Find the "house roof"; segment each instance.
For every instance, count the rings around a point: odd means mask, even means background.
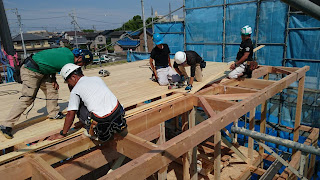
[[[125,31],[115,31],[111,33],[108,35],[114,37],[119,37],[123,34],[127,32]]]
[[[77,38],[77,44],[87,44],[87,42],[88,42],[86,38]],[[74,40],[72,40],[71,39],[70,44],[75,44],[76,42],[75,38]]]
[[[153,35],[152,30],[152,28],[146,28],[147,35],[148,33],[151,37]],[[137,34],[140,35],[143,33],[143,30],[142,30]]]
[[[102,32],[100,32],[100,34],[105,36],[108,35],[109,35],[113,32],[115,31],[113,30],[106,30]]]
[[[66,31],[65,34],[68,34],[70,36],[75,36],[75,31]],[[85,36],[87,34],[85,32],[77,31],[77,36],[81,35]]]
[[[135,47],[139,45],[140,43],[140,41],[138,40],[133,40],[127,37],[121,40],[119,40],[118,39],[117,44],[119,44],[119,46],[131,46]]]
[[[48,40],[49,38],[38,35],[33,34],[29,33],[23,33],[23,37],[24,41],[28,41],[39,40]],[[18,35],[17,36],[13,38],[13,42],[16,42],[21,41],[21,37],[20,34]]]
[[[94,38],[100,34],[98,33],[88,33],[84,36],[87,38]]]

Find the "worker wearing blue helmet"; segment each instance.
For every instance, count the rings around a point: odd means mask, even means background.
[[[155,77],[158,82],[160,86],[169,85],[171,81],[172,82],[177,82],[180,80],[180,76],[172,69],[172,67],[170,59],[170,50],[168,46],[168,45],[163,43],[163,38],[159,33],[155,33],[153,36],[153,40],[156,46],[152,49],[149,62],[152,69]],[[154,66],[153,61],[155,61],[155,65]]]
[[[21,74],[22,86],[22,94],[18,101],[14,104],[12,109],[6,119],[0,120],[0,129],[2,133],[5,137],[9,139],[13,138],[12,132],[12,128],[19,119],[22,114],[34,101],[36,97],[38,90],[41,89],[46,96],[46,105],[48,113],[48,117],[51,119],[60,119],[65,116],[59,111],[60,109],[58,105],[58,93],[59,85],[56,80],[56,73],[60,71],[65,64],[72,63],[76,64],[80,66],[85,66],[92,62],[93,57],[91,53],[87,50],[76,49],[72,51],[67,48],[55,48],[41,51],[35,54],[30,56],[23,61],[23,64],[20,70]]]

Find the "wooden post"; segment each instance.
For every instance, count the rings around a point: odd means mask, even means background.
[[[165,135],[165,122],[162,122],[160,125],[160,136],[158,140],[157,144],[162,144],[166,142]],[[158,171],[158,180],[166,180],[167,178],[167,168],[169,167],[165,166],[167,167],[164,167]]]
[[[253,157],[253,150],[254,142],[253,138],[249,137],[248,138],[248,156],[249,160],[248,161],[249,165],[252,165],[253,163],[254,158]],[[255,107],[251,112],[250,110],[249,126],[249,130],[254,131],[255,119],[254,121],[255,115]]]
[[[312,154],[310,158],[310,162],[309,166],[308,175],[307,174],[308,179],[311,178],[314,173],[315,168],[316,156],[317,155]],[[312,138],[311,145],[314,145],[312,146],[317,147],[317,144],[319,136],[319,129],[315,128],[311,131],[316,131],[315,135],[316,136]]]
[[[234,135],[233,139],[232,139],[234,144],[238,143],[237,142],[237,140],[238,136],[237,133],[233,133]],[[236,119],[233,123],[234,127],[238,127],[238,119]]]
[[[197,163],[197,146],[195,146],[190,152],[191,157],[190,160],[191,161],[190,164],[190,172],[191,180],[198,180]],[[190,111],[189,116],[189,129],[190,129],[196,125],[196,121],[195,117],[196,109],[194,108]]]
[[[183,180],[190,180],[190,165],[189,156],[189,152],[186,153],[182,155],[183,171]],[[184,131],[188,130],[188,112],[181,114],[182,120],[182,131]]]
[[[215,145],[214,148],[214,178],[215,180],[219,180],[220,179],[221,163],[221,132],[219,131],[217,131],[214,136],[214,141]]]
[[[295,123],[294,130],[294,134],[293,141],[298,142],[299,138],[299,130],[301,119],[301,115],[303,99],[304,89],[305,76],[302,76],[300,80],[299,79],[298,92],[297,103],[296,108]],[[293,156],[296,152],[296,150],[293,150]]]
[[[260,129],[260,133],[265,133],[266,131],[266,121],[267,109],[268,101],[266,100],[265,102],[261,104],[261,112]],[[259,155],[261,158],[264,153],[264,148],[261,146],[259,146]],[[267,80],[269,79],[269,74],[268,74],[264,76],[264,79]],[[261,168],[263,168],[263,163],[261,163]],[[264,141],[260,141],[263,143],[264,143]]]

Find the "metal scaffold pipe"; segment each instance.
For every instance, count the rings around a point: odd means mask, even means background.
[[[319,156],[320,154],[320,148],[316,148],[312,146],[308,146],[300,143],[289,140],[276,137],[261,133],[255,131],[251,131],[243,128],[235,127],[234,126],[230,128],[233,133],[243,134],[241,135],[249,136],[255,139],[269,142],[288,147],[294,149],[302,151],[308,153],[314,154]]]
[[[302,11],[307,14],[317,19],[318,20],[320,20],[320,6],[308,0],[280,0],[295,8]]]

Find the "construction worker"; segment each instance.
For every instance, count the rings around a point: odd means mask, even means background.
[[[22,91],[22,95],[12,108],[9,114],[5,120],[0,121],[0,127],[1,131],[5,137],[9,139],[13,138],[12,132],[12,128],[19,119],[22,113],[33,103],[40,88],[43,91],[46,97],[46,103],[48,114],[49,119],[60,119],[65,116],[59,111],[60,109],[58,105],[58,93],[59,85],[56,80],[56,73],[60,71],[63,66],[68,63],[73,63],[77,64],[81,66],[85,66],[91,62],[92,62],[93,57],[90,52],[79,49],[75,49],[72,51],[67,48],[57,48],[55,49],[43,50],[25,59],[21,68]]]
[[[80,66],[73,64],[67,64],[62,68],[60,73],[68,84],[71,90],[68,107],[68,111],[66,117],[63,129],[60,133],[53,135],[48,139],[51,140],[62,138],[67,135],[68,131],[72,125],[76,114],[80,120],[81,124],[85,127],[86,130],[84,134],[90,137],[90,138],[102,141],[106,141],[110,139],[115,132],[120,133],[127,127],[125,118],[124,117],[125,113],[123,108],[115,96],[100,77],[88,77],[84,76]]]
[[[153,40],[156,46],[152,49],[149,62],[152,69],[155,77],[158,82],[161,86],[169,85],[169,81],[173,82],[177,82],[180,80],[180,76],[172,69],[172,67],[170,59],[170,50],[167,44],[165,44],[164,45],[162,36],[158,33],[153,34]],[[155,61],[155,65],[154,67],[153,61]]]
[[[242,41],[240,45],[239,51],[238,51],[235,63],[232,63],[230,67],[231,71],[228,75],[229,79],[234,79],[239,77],[243,75],[244,73],[248,74],[248,77],[251,77],[252,70],[256,68],[257,64],[255,63],[249,64],[254,61],[253,60],[253,44],[251,40],[252,28],[247,25],[242,28],[240,32]]]
[[[190,91],[192,88],[192,86],[194,79],[199,82],[203,81],[202,80],[203,75],[202,74],[202,69],[205,68],[206,64],[206,62],[194,51],[178,51],[175,55],[174,60],[175,58],[174,67],[177,73],[182,76],[182,79],[189,79],[188,86],[184,89]],[[191,67],[190,70],[191,73],[189,78],[186,72],[186,71],[185,67],[189,66]]]

